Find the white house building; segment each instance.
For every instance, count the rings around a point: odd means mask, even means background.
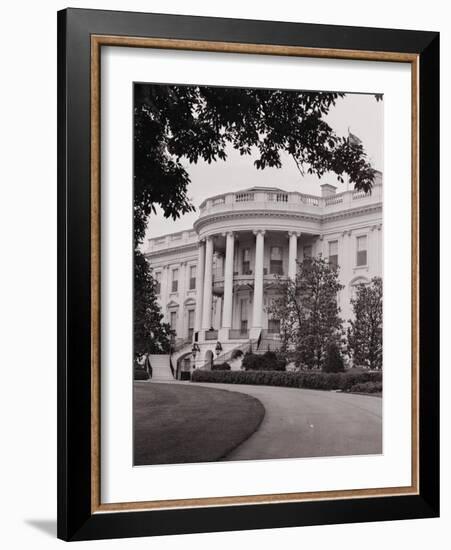
[[[272,341],[278,341],[279,321],[268,317],[266,308],[275,292],[275,277],[295,277],[297,263],[307,256],[320,255],[339,265],[340,280],[344,287],[339,297],[342,318],[346,320],[351,316],[350,298],[356,285],[382,275],[382,174],[378,171],[372,194],[351,190],[336,194],[336,187],[328,184],[322,185],[320,196],[285,191],[279,188],[255,187],[209,197],[201,204],[198,218],[192,230],[179,232],[147,240],[145,252],[157,284],[157,292],[165,319],[177,333],[173,360],[183,370],[205,365],[218,355],[220,360],[228,360],[232,350],[258,343],[268,350]],[[194,341],[196,350],[195,359],[191,352]]]

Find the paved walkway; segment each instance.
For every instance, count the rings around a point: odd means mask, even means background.
[[[377,397],[337,393],[333,392],[263,386],[220,384],[198,384],[214,388],[219,388],[248,394],[260,400],[266,411],[264,419],[258,430],[228,455],[224,460],[269,459],[282,458],[380,454],[382,450],[382,399]]]

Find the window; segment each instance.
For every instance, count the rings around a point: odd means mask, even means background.
[[[330,241],[329,244],[329,264],[334,267],[338,267],[338,241]]]
[[[188,311],[188,338],[191,340],[193,336],[194,330],[194,326],[195,310],[191,309],[189,310]]]
[[[248,327],[248,300],[247,298],[245,299],[241,299],[240,302],[240,332],[243,333],[247,333]]]
[[[367,237],[368,236],[364,235],[362,236],[358,236],[357,239],[357,253],[356,262],[357,266],[363,266],[367,265]]]
[[[269,319],[268,322],[268,333],[272,333],[279,334],[280,332],[280,320],[278,319]]]
[[[172,272],[172,292],[177,292],[178,290],[178,276],[179,270],[177,269],[173,269]]]
[[[246,248],[242,250],[242,274],[250,274],[252,273],[250,269],[250,248]]]
[[[278,246],[274,246],[276,247],[271,247],[270,252],[270,274],[276,274],[283,275],[283,255],[282,248]]]
[[[303,255],[304,259],[307,258],[311,258],[312,256],[312,245],[305,245],[303,249]]]
[[[171,330],[176,331],[177,317],[177,312],[175,311],[171,311],[170,314],[170,324]]]
[[[196,287],[196,273],[197,269],[195,265],[191,265],[189,269],[189,290],[194,290]]]
[[[161,272],[156,272],[155,275],[155,292],[158,296],[161,292]]]

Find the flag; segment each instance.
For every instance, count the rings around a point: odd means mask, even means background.
[[[348,135],[349,143],[352,145],[362,145],[362,140],[354,134],[352,133],[348,130]]]

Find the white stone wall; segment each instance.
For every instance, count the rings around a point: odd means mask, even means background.
[[[211,263],[213,285],[222,283],[226,265],[226,234],[233,230],[233,263],[234,283],[232,295],[232,328],[240,329],[240,299],[248,298],[247,320],[249,330],[254,326],[254,299],[256,248],[256,231],[264,229],[263,264],[264,281],[270,271],[270,251],[272,246],[280,246],[283,251],[283,275],[289,275],[289,233],[297,232],[296,256],[299,261],[303,260],[305,247],[311,246],[313,256],[321,254],[328,258],[330,241],[338,241],[338,261],[340,268],[340,280],[344,287],[339,297],[342,318],[347,321],[352,314],[350,302],[354,284],[383,274],[382,255],[382,187],[378,184],[370,197],[353,192],[306,199],[300,194],[290,193],[286,202],[279,203],[264,200],[268,195],[268,190],[245,191],[255,198],[249,202],[234,202],[237,193],[226,194],[223,202],[219,197],[204,201],[200,216],[193,231],[185,231],[150,240],[145,252],[154,274],[161,273],[161,287],[159,300],[166,321],[171,321],[171,312],[176,312],[176,324],[177,338],[184,339],[188,337],[188,310],[195,310],[195,329],[206,328],[205,315],[209,318],[209,325],[220,332],[225,308],[223,286],[217,292],[206,287],[203,280],[208,275],[205,240],[211,239],[213,252]],[[367,263],[363,266],[357,266],[357,238],[361,235],[367,235]],[[250,269],[252,273],[238,288],[236,279],[242,279],[242,253],[245,248],[250,248]],[[262,329],[267,328],[267,315],[265,309],[268,304],[268,291],[264,289],[262,304]],[[189,289],[190,266],[196,266],[196,289]],[[172,269],[178,269],[178,291],[172,291]],[[205,305],[205,299],[211,299],[212,306],[210,316]],[[221,343],[228,339],[228,329],[221,332]],[[277,193],[273,190],[273,200]]]

